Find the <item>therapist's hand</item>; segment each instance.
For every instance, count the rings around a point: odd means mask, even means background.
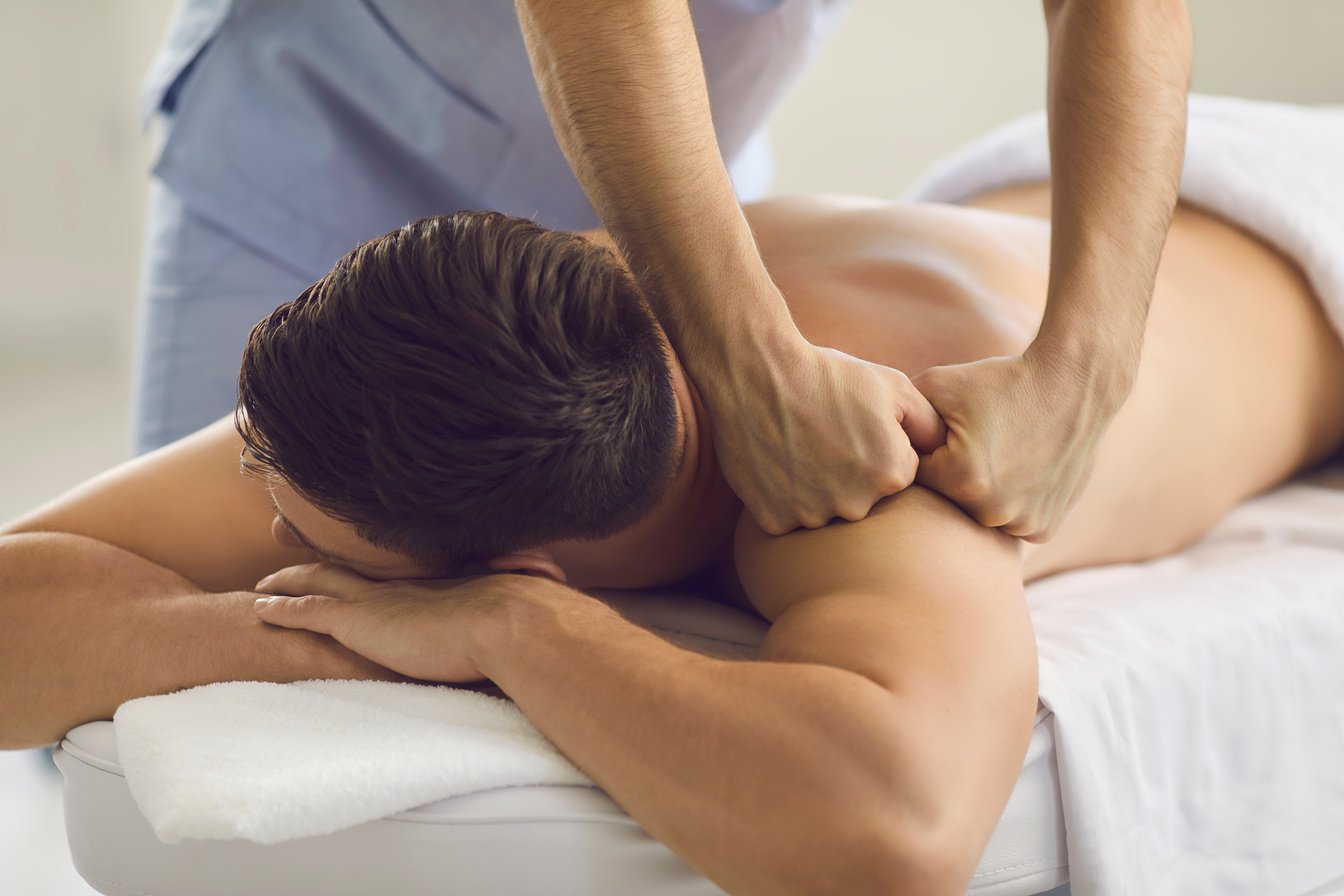
[[[920,453],[942,443],[945,431],[937,413],[903,373],[831,349],[815,347],[800,340],[794,347],[772,357],[743,351],[737,354],[746,360],[737,376],[713,377],[700,391],[709,408],[716,450],[723,473],[758,524],[768,533],[780,535],[802,526],[815,529],[835,518],[862,520],[877,501],[913,483]]]
[[[912,379],[947,423],[946,443],[921,460],[916,481],[948,497],[980,523],[1033,542],[1048,541],[1077,500],[1090,476],[1101,439],[1128,394],[1128,386],[1100,385],[1083,364],[1069,364],[1029,349],[1024,356],[993,358],[966,364],[930,368]]]
[[[428,681],[469,682],[485,678],[476,661],[484,628],[494,624],[497,612],[522,583],[552,585],[558,591],[569,591],[562,586],[518,575],[488,575],[470,579],[416,580],[370,580],[347,568],[324,562],[287,567],[258,582],[255,590],[277,596],[257,600],[255,610],[263,621],[278,626],[327,634],[357,654],[407,677]]]

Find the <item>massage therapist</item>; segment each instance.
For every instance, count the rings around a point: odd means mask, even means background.
[[[762,127],[838,19],[846,0],[533,0],[343,0],[183,0],[147,82],[142,113],[165,122],[151,199],[136,378],[136,449],[144,452],[193,431],[231,409],[240,352],[252,323],[314,281],[353,245],[419,217],[462,208],[492,208],[570,230],[604,224],[613,232],[706,401],[724,471],[759,523],[771,533],[863,515],[882,498],[918,477],[986,524],[1035,540],[1049,537],[1087,479],[1100,437],[1132,389],[1158,259],[1177,197],[1191,56],[1190,21],[1184,0],[1046,0],[1054,223],[1047,313],[1037,338],[1023,355],[903,375],[803,341],[764,267],[738,203],[764,195],[771,163]],[[886,109],[878,84],[869,100]]]

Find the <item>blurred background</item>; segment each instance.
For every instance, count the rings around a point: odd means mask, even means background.
[[[130,366],[148,165],[155,137],[139,130],[136,92],[173,7],[171,0],[94,3],[78,0],[0,0],[0,219],[0,520],[7,520],[129,456]],[[1046,37],[1038,3],[997,0],[956,0],[940,3],[857,0],[840,31],[778,115],[773,127],[778,160],[777,193],[831,191],[895,197],[927,163],[997,123],[1043,105]],[[1296,102],[1344,104],[1344,5],[1337,0],[1189,0],[1196,34],[1195,91]],[[0,753],[0,895],[55,896],[92,893],[71,868],[63,839],[59,779],[41,752]]]

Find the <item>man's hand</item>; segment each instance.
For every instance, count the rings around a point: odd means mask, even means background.
[[[718,380],[700,390],[709,407],[715,446],[724,475],[764,531],[779,536],[801,526],[817,529],[836,517],[859,521],[883,497],[901,491],[915,480],[919,452],[928,452],[944,441],[944,427],[936,411],[903,373],[834,350],[806,345],[786,360],[751,357],[745,382]]]
[[[988,359],[966,364],[929,368],[912,380],[938,411],[947,426],[946,443],[921,460],[917,476],[918,482],[945,495],[982,524],[1037,543],[1049,540],[1080,495],[1090,475],[1101,439],[1128,393],[1128,389],[1094,387],[1084,368],[1047,360],[1029,351],[1023,356]]]
[[[255,590],[280,596],[256,600],[256,613],[268,624],[326,634],[361,656],[403,675],[426,681],[467,682],[485,679],[475,659],[478,634],[508,590],[506,580],[518,580],[518,576],[496,575],[454,580],[370,580],[347,568],[323,562],[285,568],[258,582]]]

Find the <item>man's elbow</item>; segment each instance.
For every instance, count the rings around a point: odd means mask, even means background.
[[[44,725],[41,719],[31,718],[28,711],[32,708],[10,700],[13,695],[4,694],[0,696],[0,745],[0,751],[22,750],[49,746],[57,742],[64,736],[64,732],[75,725],[58,726]]]
[[[883,821],[866,825],[852,825],[844,838],[846,842],[834,851],[835,863],[829,873],[829,879],[805,890],[809,893],[844,893],[856,896],[888,896],[895,893],[917,896],[960,896],[966,892],[977,856],[971,861],[969,871],[965,850],[952,838],[930,829],[911,831],[903,826]]]

